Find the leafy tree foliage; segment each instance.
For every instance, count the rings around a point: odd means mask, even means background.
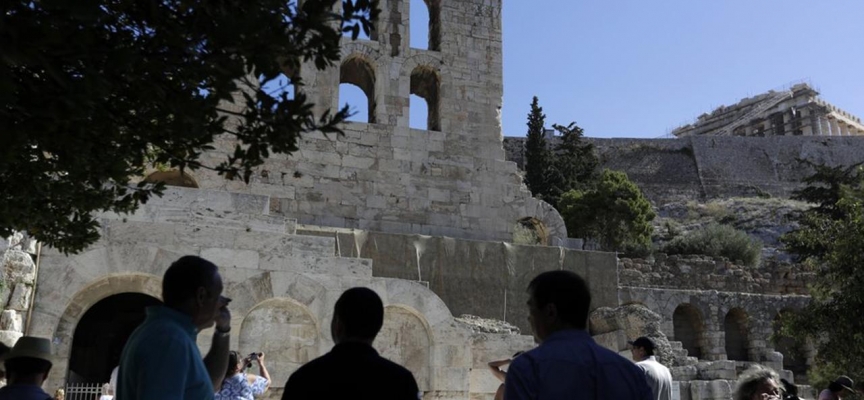
[[[285,93],[268,94],[262,88],[285,72],[296,86],[302,84],[297,73],[301,62],[309,62],[320,70],[333,65],[340,57],[339,45],[343,30],[357,36],[361,29],[368,33],[377,14],[377,0],[307,0],[300,6],[285,0],[227,0],[210,3],[192,0],[130,0],[90,1],[41,0],[6,2],[0,27],[0,122],[3,144],[0,148],[0,235],[23,229],[39,240],[64,251],[77,251],[98,239],[97,223],[90,214],[95,211],[129,212],[163,189],[161,185],[130,183],[151,165],[167,165],[182,169],[210,168],[228,177],[246,179],[272,153],[289,153],[296,150],[297,137],[307,132],[341,133],[337,125],[349,115],[347,109],[314,117],[311,105],[300,91],[291,98]],[[219,134],[235,138],[239,144],[225,161],[217,165],[204,165],[198,160]],[[332,12],[341,1],[342,13]],[[229,117],[237,123],[225,124]]]
[[[547,176],[547,194],[545,199],[556,207],[562,193],[576,189],[583,189],[591,184],[597,177],[597,167],[599,162],[594,152],[593,144],[583,141],[584,130],[572,122],[566,126],[556,124],[552,126],[560,135],[561,140],[555,147],[552,160],[553,167]]]
[[[553,166],[552,155],[544,135],[545,125],[545,115],[539,104],[538,98],[534,96],[531,105],[531,109],[528,115],[528,130],[525,148],[525,182],[534,197],[545,199],[549,192],[549,173]]]
[[[864,271],[861,267],[864,263],[864,195],[864,174],[858,165],[851,167],[834,167],[816,166],[814,174],[807,178],[807,187],[795,193],[796,198],[813,202],[814,207],[797,216],[799,228],[785,235],[782,239],[788,251],[796,255],[805,267],[813,270],[817,273],[810,286],[812,302],[800,312],[783,315],[783,334],[804,341],[810,341],[816,345],[817,355],[813,375],[815,384],[823,385],[838,375],[864,376],[864,366],[860,362],[864,357],[864,321],[860,317],[860,312],[864,307]]]
[[[589,189],[568,191],[562,195],[558,208],[566,224],[569,234],[573,237],[596,239],[604,250],[613,251],[631,251],[650,247],[653,230],[651,222],[656,216],[649,201],[644,196],[639,188],[623,172],[608,170],[603,171],[595,185]]]
[[[745,232],[728,225],[713,223],[694,231],[684,236],[678,236],[663,247],[663,252],[671,255],[676,254],[695,254],[725,257],[733,261],[742,261],[745,265],[753,267],[758,266],[763,245],[760,240],[751,237]]]

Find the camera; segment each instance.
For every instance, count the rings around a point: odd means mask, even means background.
[[[254,361],[258,359],[260,353],[252,352],[254,353],[250,353],[250,356],[249,354],[248,358],[250,361]]]

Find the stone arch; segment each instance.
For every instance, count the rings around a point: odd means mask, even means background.
[[[246,354],[253,352],[265,352],[272,380],[278,384],[286,382],[289,376],[301,366],[319,356],[320,329],[319,322],[306,306],[290,298],[271,298],[255,305],[244,317],[240,329],[237,351]]]
[[[410,307],[399,304],[390,304],[385,306],[384,323],[374,343],[380,354],[384,357],[402,365],[411,371],[414,375],[421,391],[430,390],[430,377],[432,369],[431,362],[431,350],[433,342],[429,326],[422,314]]]
[[[342,63],[340,67],[339,84],[350,84],[358,87],[365,95],[367,99],[368,115],[367,123],[376,123],[376,95],[377,91],[376,86],[377,79],[376,72],[375,63],[365,56],[360,54],[355,54],[346,58]],[[340,98],[339,106],[342,102]]]
[[[438,70],[427,65],[422,65],[416,67],[412,72],[410,78],[410,95],[414,95],[425,100],[427,107],[427,115],[426,130],[433,131],[441,131],[440,116],[440,90],[441,82]]]
[[[673,336],[674,340],[682,343],[684,349],[688,351],[688,355],[700,359],[703,357],[704,339],[704,319],[702,313],[694,305],[687,303],[679,305],[674,311],[672,319],[673,323]]]
[[[157,298],[146,294],[125,292],[108,296],[100,300],[84,312],[74,331],[66,379],[69,383],[98,383],[107,382],[113,369],[119,364],[121,352],[131,334],[144,320],[146,316],[145,307],[162,304]]]
[[[192,188],[199,188],[197,181],[189,172],[176,169],[166,171],[156,171],[151,173],[144,178],[144,182],[151,183],[163,182],[169,186],[174,186]]]
[[[513,240],[513,244],[548,245],[549,239],[549,235],[548,230],[543,222],[534,217],[524,217],[519,219],[514,227]]]
[[[514,211],[524,216],[531,216],[542,222],[546,229],[550,245],[561,245],[560,241],[562,241],[568,237],[567,233],[567,229],[563,219],[559,213],[549,204],[541,200],[531,198],[526,200],[526,205]]]
[[[68,365],[71,354],[75,329],[87,310],[103,299],[116,294],[125,293],[138,293],[148,295],[161,301],[161,278],[153,275],[141,273],[124,273],[104,276],[92,281],[77,291],[69,300],[63,312],[57,320],[52,332],[42,332],[30,333],[42,336],[53,336],[54,367],[47,383],[48,387],[59,386],[66,377]]]
[[[726,354],[728,360],[743,361],[749,361],[749,328],[750,324],[749,317],[745,310],[739,307],[736,307],[729,310],[724,319],[725,346]]]

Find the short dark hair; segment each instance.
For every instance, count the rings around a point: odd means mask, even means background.
[[[15,357],[17,358],[8,359],[4,361],[7,377],[12,375],[19,376],[29,376],[39,374],[47,374],[50,370],[52,366],[52,363],[46,360],[28,357]]]
[[[210,288],[213,286],[218,269],[216,265],[209,261],[197,256],[188,255],[182,257],[173,263],[164,274],[162,286],[162,295],[165,306],[176,306],[191,298],[194,298],[196,292],[199,287]]]
[[[357,287],[346,290],[335,303],[334,316],[339,318],[344,330],[345,336],[373,340],[380,330],[383,324],[383,318],[384,314],[383,303],[379,296],[373,290],[363,287]]]
[[[584,279],[574,272],[563,270],[555,270],[541,273],[529,283],[528,290],[535,302],[537,307],[543,307],[549,304],[554,304],[561,319],[562,320],[578,329],[586,329],[591,300],[591,296],[588,285]]]

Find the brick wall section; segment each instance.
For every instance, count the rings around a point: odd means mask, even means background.
[[[813,273],[801,271],[799,266],[765,260],[760,268],[753,268],[737,265],[723,258],[714,258],[702,256],[667,256],[659,253],[654,260],[632,259],[624,258],[619,261],[619,277],[621,286],[679,289],[708,290],[763,294],[785,294],[808,295],[807,283],[813,279]]]

